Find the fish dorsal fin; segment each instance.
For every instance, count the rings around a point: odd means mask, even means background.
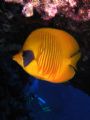
[[[34,61],[34,56],[33,51],[29,50],[25,50],[24,52],[23,50],[23,59],[24,67],[28,65],[33,59]]]

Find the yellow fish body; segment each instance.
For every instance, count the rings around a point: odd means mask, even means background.
[[[69,34],[68,33],[61,30],[54,29],[48,28],[42,28],[32,32],[28,38],[26,40],[21,51],[18,54],[14,55],[13,59],[28,73],[33,76],[39,79],[44,80],[55,83],[59,83],[67,81],[74,77],[75,73],[76,65],[81,55],[79,46],[74,38]]]

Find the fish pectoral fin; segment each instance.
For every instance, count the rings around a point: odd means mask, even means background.
[[[71,63],[70,63],[72,67],[75,67],[73,68],[77,70],[77,66],[76,65],[79,60],[81,56],[81,53],[79,52],[78,51],[76,55],[75,53],[72,57],[71,55]]]

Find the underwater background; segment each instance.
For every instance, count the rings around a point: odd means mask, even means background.
[[[0,5],[0,120],[55,120],[90,120],[90,61],[90,21],[84,22],[79,22],[75,21],[70,18],[67,18],[63,15],[57,15],[51,20],[46,21],[41,19],[39,14],[37,14],[36,10],[34,16],[27,18],[22,15],[20,11],[21,11],[22,7],[18,4],[6,3],[2,0],[1,0]],[[42,28],[43,27],[48,27],[60,29],[64,30],[68,32],[75,37],[80,46],[81,51],[82,55],[81,59],[78,64],[78,71],[76,75],[73,79],[66,83],[60,84],[54,84],[43,81],[36,80],[34,77],[30,76],[24,72],[20,66],[11,59],[12,56],[20,50],[25,40],[30,33],[34,30],[38,28]]]

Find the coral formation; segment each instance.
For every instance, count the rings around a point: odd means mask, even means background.
[[[76,21],[86,21],[90,20],[90,0],[4,0],[7,2],[11,2],[15,3],[20,4],[23,6],[22,12],[26,17],[30,17],[33,16],[34,9],[40,14],[43,19],[48,20],[54,17],[56,16],[54,15],[61,13],[65,15],[65,16],[70,18]]]

